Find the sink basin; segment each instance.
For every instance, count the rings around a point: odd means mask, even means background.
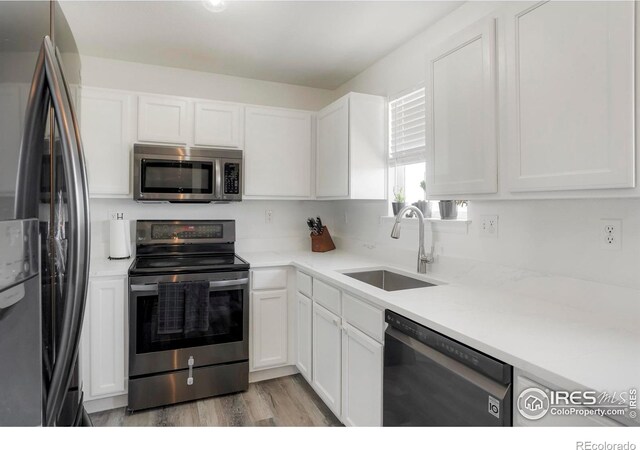
[[[363,271],[347,273],[343,273],[345,275],[386,291],[395,291],[429,287],[437,285],[425,281],[406,276],[393,272],[385,270],[370,270],[368,271]]]

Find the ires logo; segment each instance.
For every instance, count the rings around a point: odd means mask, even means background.
[[[582,416],[623,416],[627,414],[633,419],[637,414],[637,389],[626,391],[610,393],[604,392],[599,393],[591,390],[561,391],[543,390],[536,387],[530,387],[522,391],[517,400],[516,406],[522,416],[530,420],[539,420],[549,413],[552,415],[561,416],[577,415]]]

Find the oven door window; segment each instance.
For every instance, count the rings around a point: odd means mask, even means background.
[[[186,348],[241,341],[243,340],[243,289],[224,289],[210,291],[208,301],[208,326],[206,330],[202,331],[177,332],[173,333],[159,333],[158,298],[157,294],[138,296],[136,300],[137,304],[136,319],[136,353],[141,354],[146,353],[181,349]]]
[[[200,161],[174,161],[152,160],[143,160],[141,163],[141,193],[169,193],[180,194],[184,193],[201,194],[213,194],[214,166],[214,162]]]

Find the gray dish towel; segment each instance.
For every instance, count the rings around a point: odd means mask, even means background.
[[[195,331],[202,332],[209,330],[209,281],[196,281],[185,284],[184,315],[184,332],[187,333]]]
[[[185,312],[185,283],[159,283],[158,288],[158,334],[164,334],[179,333],[183,331]]]

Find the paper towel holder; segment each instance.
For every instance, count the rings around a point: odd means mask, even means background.
[[[124,213],[116,213],[116,220],[112,220],[110,224],[110,254],[108,257],[109,260],[123,260],[131,258],[131,248],[128,222],[123,228],[119,229],[114,228],[114,223],[124,222]],[[123,246],[116,250],[114,248],[114,240],[119,240],[120,245]],[[121,256],[112,256],[114,253],[123,255]]]

